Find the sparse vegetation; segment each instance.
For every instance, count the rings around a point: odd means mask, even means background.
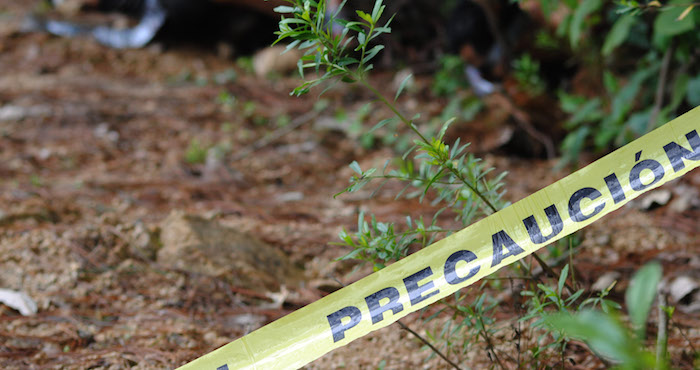
[[[430,218],[406,216],[405,225],[379,221],[375,215],[359,212],[356,232],[344,230],[340,233],[341,244],[351,251],[341,259],[356,259],[371,263],[375,271],[406,256],[412,248],[422,248],[455,230],[442,226],[439,216],[450,212],[463,227],[508,205],[502,199],[505,173],[497,175],[481,159],[468,152],[469,143],[446,143],[445,134],[453,118],[447,118],[435,136],[424,133],[419,116],[407,118],[395,104],[409,78],[403,81],[392,100],[387,98],[371,83],[372,60],[384,45],[371,43],[378,35],[390,33],[391,16],[384,16],[383,0],[377,0],[371,12],[356,10],[358,21],[337,18],[339,13],[328,13],[325,0],[288,0],[290,6],[276,8],[282,15],[278,41],[291,41],[288,48],[298,48],[305,53],[298,65],[300,74],[308,79],[291,93],[301,96],[317,86],[328,90],[338,81],[362,85],[395,114],[394,118],[381,121],[367,132],[371,132],[391,122],[401,122],[411,130],[415,138],[413,146],[396,158],[387,159],[383,168],[362,169],[356,161],[349,165],[355,173],[346,189],[339,194],[354,192],[375,182],[399,181],[405,185],[395,198],[417,198],[422,202],[442,206]],[[474,339],[483,342],[493,363],[498,367],[557,364],[564,368],[567,344],[570,337],[584,338],[598,356],[611,356],[628,368],[646,367],[651,364],[639,345],[644,333],[638,330],[636,339],[629,337],[616,318],[618,304],[606,298],[612,285],[595,297],[587,297],[584,289],[572,290],[567,282],[576,285],[568,263],[552,286],[529,274],[532,268],[522,263],[511,272],[522,272],[524,305],[526,311],[519,321],[528,325],[515,331],[517,336],[531,338],[527,348],[520,348],[517,359],[502,352],[497,342],[508,326],[496,322],[491,313],[501,300],[487,293],[498,289],[501,280],[487,280],[482,284],[495,284],[495,288],[473,296],[458,292],[452,297],[441,301],[438,311],[427,319],[427,324],[440,314],[446,316],[441,328],[426,329],[428,340],[438,343],[431,356],[451,356],[458,361],[465,361]],[[611,14],[613,26],[603,38],[582,35],[601,21],[608,12],[600,1],[583,2],[567,1],[565,5],[572,10],[561,24],[556,36],[539,37],[540,42],[556,43],[553,38],[566,36],[584,63],[596,63],[590,53],[608,58],[628,39],[637,40],[631,30],[645,25],[645,20],[635,13],[663,10],[654,17],[654,42],[632,72],[613,72],[613,64],[602,65],[600,69],[611,103],[604,97],[583,98],[561,91],[559,95],[563,110],[571,115],[565,126],[569,133],[562,145],[564,163],[572,163],[592,140],[596,150],[623,145],[671,117],[683,100],[692,101],[692,94],[683,89],[675,90],[669,104],[663,102],[667,65],[660,57],[675,50],[669,38],[689,32],[690,28],[679,26],[669,16],[676,5],[641,5],[635,2],[621,2]],[[513,76],[523,89],[535,96],[546,90],[537,61],[524,54],[513,61]],[[455,74],[463,68],[458,58],[445,57],[433,87],[437,94],[454,94],[460,86]],[[639,281],[648,278],[650,267],[640,271],[628,296],[628,307],[651,307],[656,287]],[[644,325],[647,316],[636,309],[630,312],[638,329]],[[651,80],[661,92],[654,105],[653,90],[644,88]],[[540,2],[546,14],[554,10],[555,4],[544,0]],[[327,24],[342,24],[342,34],[332,34]],[[675,74],[676,83],[689,84],[687,75]],[[602,308],[602,313],[591,311],[586,307]],[[648,104],[637,104],[641,95]],[[462,99],[451,103],[462,107]]]

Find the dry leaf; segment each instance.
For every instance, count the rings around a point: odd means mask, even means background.
[[[680,21],[684,19],[691,11],[694,7],[696,5],[690,5],[681,13],[677,19],[677,21]]]

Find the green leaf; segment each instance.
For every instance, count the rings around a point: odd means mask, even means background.
[[[385,6],[382,5],[382,0],[376,0],[373,9],[371,17],[374,21],[376,24],[376,22],[381,16],[384,10]]]
[[[574,12],[571,24],[570,23],[569,32],[570,42],[573,48],[578,46],[581,34],[584,27],[584,21],[588,15],[598,10],[602,5],[602,0],[585,0],[578,5]]]
[[[400,95],[407,84],[413,76],[413,74],[410,74],[404,78],[399,86],[399,87],[396,93],[394,101],[396,101]]]
[[[630,141],[635,138],[640,136],[646,133],[646,129],[649,123],[652,107],[649,107],[648,109],[641,111],[632,113],[629,117],[624,124],[627,132],[622,132],[629,134],[630,131],[635,137],[630,137]],[[658,119],[661,117],[657,117],[657,121]],[[654,123],[654,128],[656,127]]]
[[[357,36],[358,41],[359,45],[358,46],[355,50],[360,50],[365,43],[366,39],[366,35],[364,31],[360,31]]]
[[[606,69],[603,73],[603,77],[604,83],[605,88],[609,94],[615,94],[619,89],[619,85],[618,81],[612,72]]]
[[[620,45],[626,40],[632,26],[636,17],[631,14],[625,14],[617,20],[610,31],[607,36],[604,44],[602,50],[603,55],[608,56],[616,48]]]
[[[693,30],[695,26],[694,17],[686,17],[681,20],[677,20],[685,8],[676,5],[686,4],[685,0],[679,1],[672,1],[668,4],[677,6],[668,6],[657,16],[654,22],[654,33],[655,38],[659,36],[674,36],[689,31]]]
[[[601,106],[601,102],[600,98],[595,98],[589,100],[582,106],[577,109],[571,117],[565,124],[565,128],[569,130],[573,129],[579,126],[584,123],[593,122],[599,120],[602,116]]]
[[[289,51],[290,50],[295,48],[301,41],[302,40],[294,40],[293,42],[287,45],[285,49],[282,53],[283,54]]]
[[[574,315],[562,313],[549,316],[545,316],[545,322],[562,331],[568,336],[584,340],[596,353],[612,358],[623,363],[628,366],[639,362],[639,352],[638,347],[633,338],[631,338],[622,324],[611,315],[604,314],[597,311],[588,310],[584,310]]]
[[[348,254],[337,259],[335,260],[338,261],[352,259],[353,259],[359,254],[362,252],[362,249],[355,249],[349,253]]]
[[[366,53],[366,55],[362,61],[360,62],[365,63],[366,63],[374,57],[377,53],[383,49],[384,49],[384,45],[376,45]]]
[[[299,9],[295,7],[285,6],[278,6],[273,9],[273,10],[278,13],[293,13]]]
[[[372,133],[382,127],[389,123],[397,120],[396,116],[392,118],[384,119],[378,123],[367,132],[368,134]]]
[[[643,340],[646,327],[646,323],[648,315],[657,292],[657,287],[662,275],[662,269],[659,263],[653,262],[644,266],[634,275],[626,292],[625,297],[625,301],[631,322],[637,329],[637,337],[641,340]]]
[[[691,80],[687,74],[678,74],[674,81],[672,93],[671,100],[667,106],[672,110],[676,110],[686,97],[686,94],[691,92],[687,89],[689,80]],[[700,88],[700,78],[698,78],[699,83],[696,88]],[[700,91],[698,91],[698,98],[700,98]],[[692,105],[696,106],[699,104],[694,104]]]
[[[555,168],[560,169],[564,166],[570,163],[575,163],[578,159],[578,157],[584,147],[586,140],[591,132],[591,127],[584,125],[569,133],[564,139],[562,143],[562,151],[564,154],[561,160]]]
[[[371,15],[368,14],[360,10],[356,10],[356,14],[362,19],[366,21],[371,24],[373,24],[374,23],[372,18]]]
[[[353,161],[349,166],[353,171],[360,175],[362,175],[362,171],[360,167],[358,162],[357,161]]]
[[[688,101],[692,106],[696,106],[700,105],[700,75],[687,82],[687,92],[686,97]]]
[[[567,278],[568,276],[569,264],[566,264],[565,266],[560,273],[559,279],[558,282],[558,287],[557,285],[559,295],[561,295],[564,286]]]

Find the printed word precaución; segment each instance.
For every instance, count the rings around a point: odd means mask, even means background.
[[[628,195],[614,172],[603,178],[599,185],[610,193],[605,195],[596,187],[586,187],[573,191],[568,201],[568,218],[563,219],[559,209],[553,204],[543,209],[552,230],[544,236],[533,214],[521,221],[532,243],[543,245],[563,231],[566,222],[583,222],[603,211],[609,202],[604,199],[611,199],[615,204],[625,201]],[[663,165],[655,159],[642,159],[642,150],[635,154],[635,163],[629,172],[628,178],[631,191],[641,192],[662,180],[666,174]],[[390,310],[394,315],[405,309],[399,289],[392,285],[368,295],[364,298],[372,324],[376,324],[384,320],[384,314]],[[403,284],[407,293],[408,302],[413,306],[439,293],[432,278],[433,272],[429,266],[403,278]],[[685,134],[691,149],[686,148],[674,141],[662,146],[675,173],[685,168],[685,160],[700,161],[700,137],[695,129]],[[459,262],[487,261],[487,258],[480,259],[474,252],[464,249],[452,253],[445,261],[442,267],[445,281],[451,285],[463,284],[476,275],[482,267],[478,263],[461,277],[456,270]],[[343,340],[346,332],[360,323],[363,318],[361,310],[356,306],[347,306],[326,316],[334,343]],[[492,246],[491,267],[497,267],[506,257],[517,256],[525,251],[505,230],[500,230],[492,234]]]

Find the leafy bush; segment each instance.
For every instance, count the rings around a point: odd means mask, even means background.
[[[662,276],[660,264],[652,263],[644,266],[635,274],[625,295],[626,306],[628,310],[629,320],[635,332],[630,332],[621,320],[617,310],[611,309],[602,312],[584,308],[575,314],[565,311],[552,315],[546,315],[543,320],[567,336],[584,340],[595,353],[620,365],[622,369],[667,368],[665,352],[656,358],[651,353],[645,350],[643,344],[645,337],[647,319],[657,292],[657,287]]]
[[[301,96],[317,85],[329,90],[339,81],[363,86],[396,117],[379,121],[367,134],[390,124],[403,124],[415,137],[413,145],[400,156],[387,160],[382,168],[364,169],[356,162],[349,164],[354,173],[347,188],[335,195],[357,191],[377,181],[379,190],[387,181],[399,181],[404,187],[395,197],[415,198],[441,207],[429,217],[406,217],[405,224],[386,223],[370,213],[360,212],[355,232],[342,230],[339,243],[351,250],[343,259],[356,259],[371,263],[376,271],[404,257],[413,249],[421,248],[454,231],[441,223],[443,214],[450,214],[464,227],[477,217],[488,215],[508,205],[502,198],[504,173],[497,175],[458,140],[448,144],[444,135],[454,118],[444,117],[440,131],[430,136],[418,116],[408,119],[395,104],[411,76],[405,79],[391,99],[382,94],[371,82],[372,61],[384,45],[372,43],[379,35],[391,33],[391,20],[380,22],[385,9],[382,0],[376,0],[370,12],[356,10],[357,20],[339,19],[340,8],[330,13],[325,0],[286,0],[290,5],[276,8],[282,15],[277,41],[291,41],[287,49],[298,48],[305,53],[298,63],[299,73],[308,80],[291,92]],[[697,95],[677,86],[696,86],[697,80],[682,76],[690,71],[673,72],[673,92],[668,104],[661,104],[648,87],[665,84],[663,58],[687,63],[692,53],[691,42],[697,38],[685,27],[669,21],[675,4],[663,7],[622,1],[617,12],[610,13],[601,0],[584,1],[566,0],[563,4],[572,10],[559,27],[559,37],[567,36],[582,62],[594,64],[598,57],[605,57],[599,76],[605,87],[605,96],[586,96],[563,92],[559,94],[563,110],[571,114],[566,126],[570,132],[563,144],[565,160],[574,161],[580,152],[591,145],[601,150],[613,145],[621,145],[666,120],[685,102],[692,103]],[[654,296],[649,287],[658,283],[658,267],[644,268],[635,278],[627,298],[630,317],[637,330],[636,341],[627,342],[629,333],[615,316],[620,306],[607,298],[612,285],[597,296],[584,299],[583,290],[574,291],[566,281],[573,272],[569,265],[563,268],[553,288],[530,274],[531,267],[522,262],[516,271],[526,272],[527,289],[521,294],[526,298],[527,313],[521,321],[530,322],[532,331],[545,330],[541,338],[551,336],[549,342],[538,341],[529,349],[535,362],[551,348],[557,349],[562,357],[570,337],[578,337],[588,341],[592,349],[632,367],[650,365],[649,355],[640,350],[644,323]],[[500,329],[493,317],[493,309],[499,305],[499,300],[478,289],[476,297],[459,292],[442,301],[437,312],[426,319],[429,323],[439,314],[449,317],[442,327],[427,331],[428,339],[418,336],[433,352],[457,367],[445,354],[453,355],[462,360],[475,339],[483,341],[493,361],[505,368],[493,339]],[[635,59],[636,70],[616,68],[617,51],[627,44],[644,43],[634,33],[649,23],[653,23],[654,41],[641,48],[642,58]],[[543,90],[545,85],[539,75],[539,64],[526,54],[514,62],[514,75],[521,84]],[[463,68],[457,59],[445,58],[434,87],[437,94],[451,94],[458,89],[451,77]],[[482,106],[457,99],[450,102],[456,106],[451,112],[468,115]],[[610,32],[600,35],[587,32],[610,16]],[[551,0],[539,0],[545,12],[552,12],[558,3]],[[328,25],[341,25],[342,33],[333,33]],[[482,283],[500,287],[498,278]],[[535,255],[546,272],[554,272]],[[683,41],[671,42],[670,36],[682,36]],[[599,306],[604,313],[589,310]],[[552,38],[540,37],[545,42]]]
[[[560,94],[561,108],[571,116],[564,126],[569,132],[562,145],[564,163],[573,163],[583,149],[591,147],[600,152],[624,145],[700,103],[697,59],[700,55],[700,36],[695,25],[700,21],[700,12],[693,11],[694,5],[682,0],[671,0],[666,2],[652,1],[645,4],[632,0],[622,0],[613,6],[600,0],[575,1],[569,0],[562,3],[571,11],[558,26],[557,35],[568,39],[580,68],[592,74],[592,84],[600,84],[604,89]],[[545,16],[549,16],[556,6],[551,0],[540,0]]]

